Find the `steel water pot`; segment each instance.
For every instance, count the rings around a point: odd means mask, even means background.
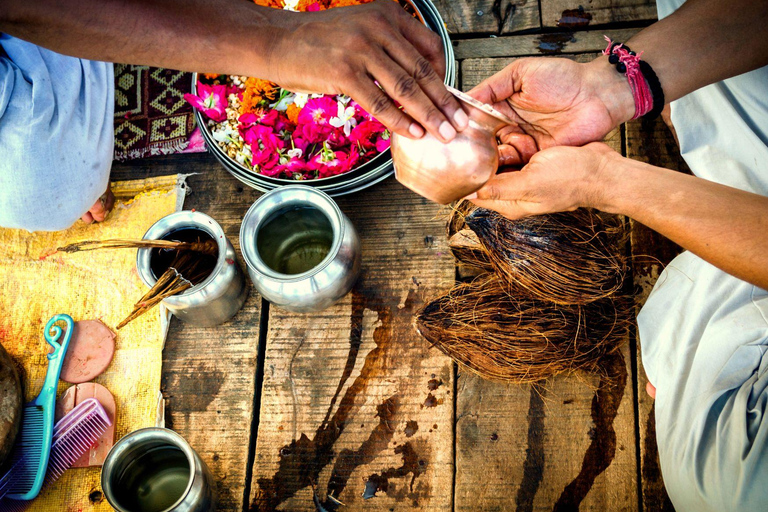
[[[181,211],[169,215],[156,222],[144,235],[143,239],[173,239],[173,233],[181,230],[194,229],[204,232],[214,240],[218,248],[218,253],[215,265],[209,276],[201,282],[179,294],[163,299],[163,305],[177,317],[190,324],[201,326],[214,326],[225,322],[233,317],[242,307],[247,297],[248,291],[244,275],[237,261],[234,248],[225,235],[221,227],[214,219],[200,212],[190,211]],[[150,287],[154,285],[158,278],[152,270],[153,249],[139,249],[137,255],[137,269],[140,277],[145,284]]]
[[[110,505],[118,512],[206,512],[216,510],[215,484],[210,470],[201,458],[180,435],[171,430],[163,428],[145,428],[130,433],[122,438],[112,447],[103,464],[101,474],[101,484],[104,495]]]
[[[327,194],[307,186],[291,185],[274,190],[259,198],[246,213],[240,230],[240,245],[252,282],[261,295],[274,305],[287,310],[300,313],[319,311],[331,306],[351,290],[360,273],[361,263],[361,248],[358,234],[350,221]]]

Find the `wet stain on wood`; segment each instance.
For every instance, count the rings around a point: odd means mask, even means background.
[[[257,488],[249,511],[274,511],[278,505],[296,494],[296,492],[315,483],[322,469],[331,463],[334,457],[333,446],[345,429],[348,419],[354,408],[356,397],[365,392],[369,383],[377,374],[380,369],[379,361],[384,355],[391,340],[392,322],[390,309],[371,302],[361,290],[361,283],[353,290],[351,322],[352,331],[358,330],[362,333],[362,317],[366,308],[377,312],[379,324],[373,332],[373,339],[376,347],[367,354],[359,374],[345,392],[335,413],[331,417],[331,411],[346,380],[354,367],[355,358],[350,354],[347,360],[347,366],[341,378],[342,382],[337,387],[337,395],[333,397],[324,421],[319,425],[311,439],[304,433],[297,439],[279,449],[279,466],[275,474],[270,478],[259,478],[256,483]],[[359,334],[353,333],[350,337],[350,353],[359,350]]]
[[[538,39],[538,49],[541,54],[558,54],[562,53],[567,44],[575,40],[572,33],[553,33],[551,34],[542,34]]]
[[[642,467],[641,471],[642,479],[642,489],[644,509],[662,512],[674,512],[674,507],[665,489],[659,463],[655,426],[655,403],[651,409],[645,427],[645,450],[642,457]]]
[[[588,26],[592,19],[592,14],[584,10],[583,6],[579,6],[578,9],[568,9],[563,11],[560,18],[557,23],[557,27],[570,28],[579,28]]]
[[[411,437],[418,431],[419,427],[417,422],[413,420],[409,420],[406,424],[404,432],[405,432],[406,437]]]
[[[574,480],[564,489],[554,507],[554,511],[569,511],[577,509],[591,488],[596,478],[610,465],[614,458],[616,450],[616,433],[613,426],[623,396],[627,381],[627,372],[625,362],[622,354],[619,352],[606,356],[604,366],[608,374],[600,377],[599,385],[591,404],[591,415],[594,426],[594,433],[590,444],[583,458],[581,470]]]
[[[431,393],[429,393],[424,403],[421,407],[423,408],[426,407],[430,408],[435,407],[442,404],[443,403],[443,399],[439,399],[436,397]]]
[[[434,391],[438,389],[442,384],[443,386],[443,381],[437,379],[433,377],[432,379],[428,381],[428,388],[430,391]]]
[[[545,421],[546,414],[544,401],[545,389],[541,384],[532,384],[530,390],[529,407],[527,415],[528,426],[526,456],[523,466],[523,477],[516,496],[516,512],[529,512],[533,510],[534,499],[542,481],[545,464],[544,440],[545,434]]]
[[[419,498],[429,496],[429,488],[426,484],[418,487],[414,485],[417,478],[427,470],[427,463],[428,457],[423,453],[419,453],[414,442],[409,441],[395,448],[395,453],[402,456],[403,464],[397,468],[390,468],[380,473],[371,474],[367,479],[363,496],[366,500],[375,497],[378,492],[383,492],[397,501],[411,500],[412,507],[419,507]],[[410,480],[396,491],[391,488],[390,480],[397,478],[405,478],[411,476]]]
[[[341,451],[335,462],[328,485],[327,495],[338,498],[346,486],[351,474],[357,467],[372,462],[378,453],[386,449],[392,439],[395,429],[394,417],[399,406],[399,399],[396,394],[377,406],[377,415],[379,422],[367,440],[363,442],[359,449],[354,451],[347,449]]]

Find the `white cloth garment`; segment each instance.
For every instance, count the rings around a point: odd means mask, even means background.
[[[768,510],[768,419],[764,421],[768,402],[768,293],[718,269],[686,251],[671,262],[660,277],[638,318],[643,363],[651,383],[656,386],[656,430],[662,474],[669,495],[678,512],[733,511],[747,512]],[[680,143],[682,155],[694,174],[702,178],[768,196],[768,66],[703,88],[672,103],[672,118]],[[678,0],[661,0],[657,3],[660,19],[669,15],[683,3]],[[768,233],[754,233],[765,238]]]
[[[0,34],[0,43],[7,56],[0,55],[0,227],[53,231],[68,228],[94,204],[107,188],[114,146],[113,116],[114,108],[114,89],[113,64],[89,61],[61,55],[5,34]]]

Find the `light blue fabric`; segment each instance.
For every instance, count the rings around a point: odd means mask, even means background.
[[[113,152],[114,136],[113,126],[114,96],[113,64],[89,61],[61,55],[7,35],[0,35],[0,42],[8,57],[0,57],[0,226],[31,230],[60,230],[69,227],[94,204],[107,188]]]
[[[764,420],[768,404],[768,293],[718,269],[686,251],[666,267],[638,318],[643,363],[650,382],[656,386],[656,431],[662,474],[669,495],[678,512],[768,511],[768,419]],[[695,176],[768,196],[768,66],[703,88],[672,103],[672,118],[680,143],[682,154]],[[659,18],[670,14],[683,3],[678,0],[658,1]]]

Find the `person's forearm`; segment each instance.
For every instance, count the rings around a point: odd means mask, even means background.
[[[768,19],[768,0],[689,0],[674,13],[641,31],[625,43],[651,65],[660,81],[666,104],[700,88],[768,64],[768,40],[764,27]],[[617,71],[604,55],[587,64],[589,85],[603,101],[615,126],[630,119],[635,113],[634,101],[626,77]]]
[[[608,212],[626,215],[658,232],[722,270],[762,288],[768,289],[768,198],[669,170],[621,157],[617,155],[607,159],[599,184],[598,200],[593,206]]]
[[[667,102],[677,99],[701,87],[757,68],[768,64],[768,38],[765,33],[768,20],[768,0],[688,0],[674,13],[643,30],[626,42],[634,52],[643,52],[642,58],[652,66],[660,80]]]
[[[95,60],[157,66],[184,70],[214,73],[242,74],[272,78],[267,61],[269,50],[291,13],[258,6],[250,2],[233,0],[224,2],[192,0],[131,0],[127,2],[116,0],[80,0],[73,2],[46,0],[23,2],[16,0],[0,0],[0,31],[16,36],[60,53]]]

